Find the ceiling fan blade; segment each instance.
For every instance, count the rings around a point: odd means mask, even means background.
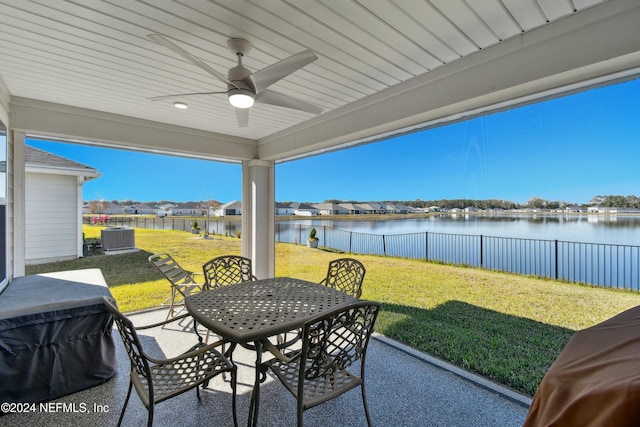
[[[264,90],[256,95],[255,101],[257,102],[288,108],[299,110],[315,114],[319,114],[324,110],[317,106],[298,99],[269,90]]]
[[[317,59],[317,57],[313,51],[309,50],[304,51],[282,60],[252,74],[251,77],[255,84],[256,92],[260,92],[276,82]]]
[[[153,101],[158,101],[188,96],[208,95],[217,94],[224,94],[228,93],[225,91],[221,91],[223,92],[217,91],[219,92],[206,92],[190,93],[186,93],[169,95],[159,96],[147,98],[148,100]]]
[[[235,108],[238,125],[238,127],[248,127],[249,113],[250,108]]]
[[[172,42],[160,34],[154,34],[150,34],[146,37],[159,44],[162,45],[176,53],[220,80],[225,83],[233,86],[237,88],[238,86],[228,80],[226,76],[218,72],[203,61],[188,52]]]

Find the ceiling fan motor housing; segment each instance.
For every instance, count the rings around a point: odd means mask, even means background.
[[[241,64],[229,69],[228,76],[229,81],[237,86],[228,85],[229,90],[237,88],[240,89],[245,89],[251,91],[255,94],[255,87],[251,78],[251,71],[245,67]]]
[[[255,87],[251,78],[251,71],[244,67],[241,62],[242,54],[238,52],[238,65],[228,70],[228,80],[236,86],[228,85],[228,97],[231,104],[237,108],[248,108],[252,106],[255,100],[255,96],[256,92]]]

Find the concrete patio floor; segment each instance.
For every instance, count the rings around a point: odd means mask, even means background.
[[[370,343],[367,359],[367,398],[373,422],[377,426],[486,426],[506,427],[523,425],[530,403],[530,399],[404,346],[377,334]],[[50,414],[37,411],[33,413],[11,414],[0,417],[0,426],[115,426],[126,395],[130,365],[119,336],[114,329],[118,361],[118,372],[114,378],[102,385],[63,397],[54,402],[67,405],[54,406]],[[219,376],[202,393],[200,402],[192,391],[157,405],[155,411],[154,426],[183,427],[208,425],[232,426],[230,385]],[[334,400],[306,411],[304,416],[305,426],[345,426],[352,427],[367,426],[359,390],[355,389]],[[276,379],[270,377],[262,384],[259,417],[259,426],[295,426],[295,400]],[[189,347],[196,341],[191,322],[184,322],[167,328],[144,331],[140,335],[146,350],[157,356],[173,357]],[[234,360],[238,365],[238,413],[239,425],[246,425],[249,404],[253,382],[255,353],[238,347],[234,353]],[[134,390],[123,421],[124,426],[146,426],[147,412]],[[166,313],[163,309],[129,315],[136,325],[148,324],[163,319]]]

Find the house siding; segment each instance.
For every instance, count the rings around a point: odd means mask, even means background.
[[[78,224],[80,220],[77,207],[79,187],[76,176],[57,175],[34,173],[26,173],[25,180],[25,192],[27,196],[25,202],[25,209],[26,263],[31,264],[66,259],[73,259],[83,255],[78,253],[79,242],[82,238],[78,234]],[[51,218],[55,218],[56,227],[51,227]]]

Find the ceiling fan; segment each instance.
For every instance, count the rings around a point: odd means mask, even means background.
[[[323,112],[320,107],[295,98],[272,91],[266,88],[317,59],[316,55],[310,50],[303,51],[253,73],[242,64],[242,57],[252,49],[250,43],[244,39],[234,38],[228,40],[227,44],[229,48],[237,57],[238,65],[229,69],[227,77],[212,68],[203,61],[180,47],[161,34],[150,34],[146,36],[153,41],[169,49],[212,75],[228,85],[226,91],[186,93],[153,97],[148,99],[154,101],[173,99],[180,97],[219,94],[227,94],[229,101],[235,108],[239,128],[248,126],[249,109],[256,102],[294,109],[316,114]]]

